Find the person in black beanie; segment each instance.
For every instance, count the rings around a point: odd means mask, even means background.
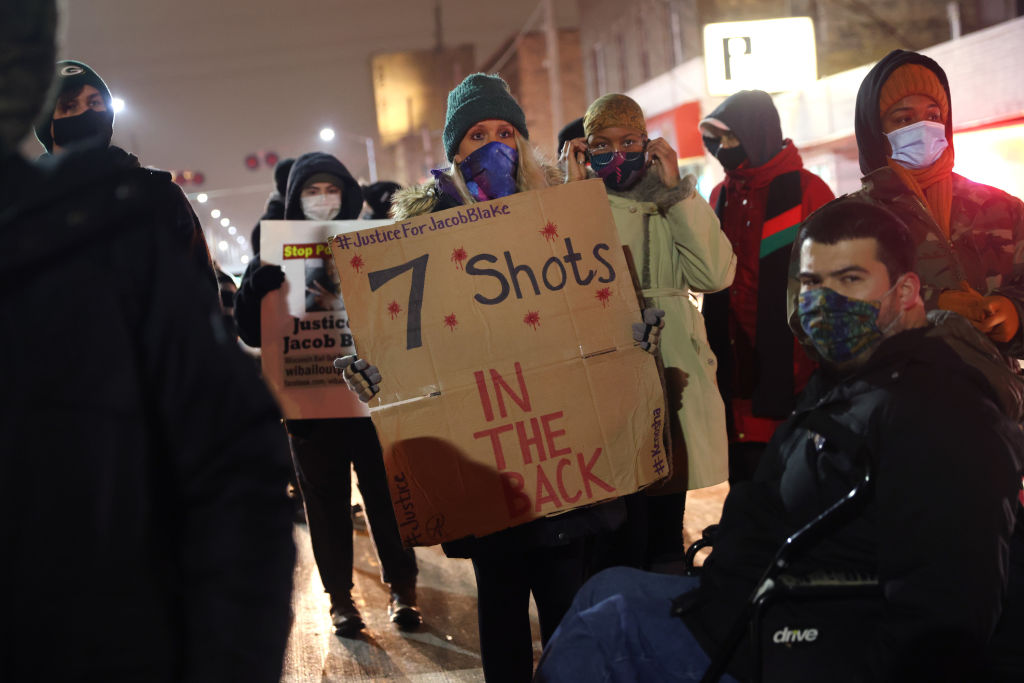
[[[389,617],[401,630],[413,630],[421,624],[421,615],[416,606],[416,580],[418,569],[414,551],[403,548],[388,487],[380,444],[369,416],[318,419],[287,419],[286,424],[299,492],[303,498],[312,547],[324,588],[331,597],[330,611],[336,635],[354,638],[365,624],[352,598],[353,546],[353,524],[351,508],[351,470],[354,466],[373,542],[380,562],[382,582],[390,584]],[[315,152],[299,156],[291,167],[284,196],[285,207],[284,220],[355,220],[364,203],[359,185],[340,161],[327,153]],[[261,300],[268,292],[281,287],[286,276],[276,264],[263,264],[257,256],[248,266],[235,300],[235,318],[242,340],[250,346],[261,346]]]
[[[157,181],[169,199],[168,205],[174,207],[174,212],[158,218],[177,236],[175,240],[184,246],[190,255],[189,261],[197,268],[213,291],[218,291],[218,282],[203,229],[187,198],[168,172],[142,167],[137,157],[116,146],[110,144],[113,133],[114,114],[111,93],[103,79],[88,64],[75,60],[63,60],[56,63],[56,80],[53,100],[34,124],[35,136],[46,151],[38,160],[44,165],[52,162],[50,157],[59,155],[69,149],[104,148],[111,163],[124,168],[135,169]]]
[[[389,216],[392,200],[396,192],[401,189],[400,185],[392,181],[378,181],[362,188],[364,199],[370,210],[363,214],[362,219],[387,219]]]
[[[254,227],[251,234],[251,242],[254,253],[258,258],[260,250],[260,222],[264,220],[279,220],[284,218],[285,210],[285,204],[284,199],[286,192],[288,176],[292,167],[295,162],[295,158],[286,158],[278,161],[275,165],[273,173],[275,185],[275,189],[270,193],[266,203],[264,212]]]
[[[574,139],[586,137],[584,126],[584,118],[581,116],[565,125],[558,133],[558,146],[559,154],[565,147],[566,143]]]

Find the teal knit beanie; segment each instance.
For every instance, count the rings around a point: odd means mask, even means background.
[[[525,139],[529,137],[524,113],[510,92],[508,85],[500,76],[476,73],[468,76],[448,94],[446,118],[443,133],[443,142],[449,162],[453,159],[463,138],[470,128],[481,121],[489,119],[503,120],[515,127]]]

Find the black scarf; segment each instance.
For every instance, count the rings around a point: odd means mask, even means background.
[[[802,199],[800,171],[793,171],[774,177],[769,186],[762,232],[757,286],[756,355],[756,371],[751,398],[754,416],[783,420],[794,407],[793,336],[788,324],[787,306],[790,253],[802,215]],[[733,385],[734,361],[729,329],[729,289],[705,296],[702,310],[705,320],[709,343],[718,360],[717,381],[725,405],[730,434],[733,430],[732,399],[736,397],[736,389]],[[723,185],[715,210],[717,215],[723,215],[727,191]]]

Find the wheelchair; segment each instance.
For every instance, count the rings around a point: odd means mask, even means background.
[[[763,574],[718,652],[711,653],[711,662],[701,683],[714,683],[720,680],[746,636],[749,643],[753,683],[769,683],[813,680],[834,683],[862,680],[855,673],[874,633],[862,625],[880,621],[885,603],[878,574],[834,571],[793,572],[793,564],[818,543],[864,509],[872,494],[872,475],[868,470],[861,481],[846,495],[786,539]],[[1000,620],[989,644],[983,669],[956,680],[985,681],[996,683],[1024,682],[1024,506],[1018,504],[1016,525],[1011,540],[1009,583]],[[686,575],[701,575],[694,561],[699,550],[713,546],[718,525],[712,525],[688,548],[685,557]],[[910,673],[900,680],[930,680]]]

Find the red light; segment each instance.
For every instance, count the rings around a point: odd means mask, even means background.
[[[198,171],[194,171],[192,175],[192,183],[196,185],[200,185],[204,183],[205,177],[203,173]]]
[[[266,152],[264,156],[264,160],[267,166],[272,167],[276,165],[279,161],[279,157],[277,153],[273,152]]]
[[[245,163],[246,167],[250,170],[256,170],[259,166],[260,162],[258,157],[254,154],[250,154],[245,157]]]

